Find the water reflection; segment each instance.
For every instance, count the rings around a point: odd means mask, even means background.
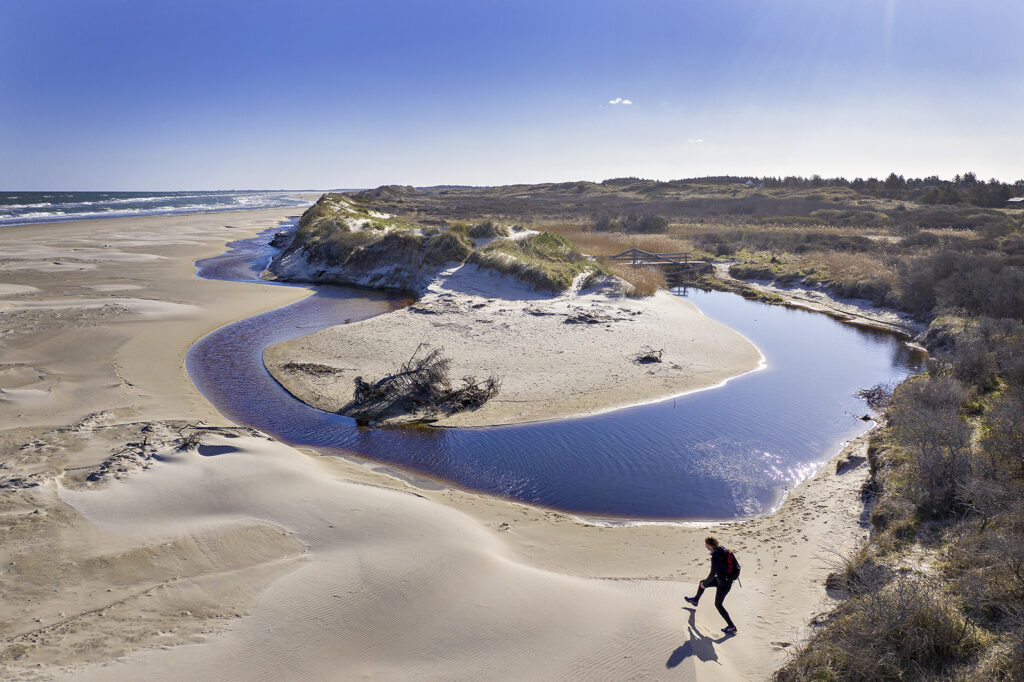
[[[268,374],[262,364],[263,347],[347,320],[355,321],[395,309],[406,302],[388,294],[337,287],[317,287],[317,293],[301,302],[220,329],[196,343],[186,358],[190,376],[207,398],[232,421],[258,428],[286,442],[338,454],[354,453],[465,487],[590,516],[660,519],[726,519],[766,512],[779,502],[784,489],[803,479],[844,441],[862,433],[867,425],[856,418],[867,410],[855,391],[879,383],[897,381],[920,369],[924,358],[891,333],[846,324],[804,310],[765,305],[720,292],[687,291],[684,298],[753,341],[767,357],[766,368],[732,379],[724,387],[593,417],[484,429],[364,429],[350,419],[310,408],[291,397]],[[242,275],[232,279],[249,279],[269,256],[264,240],[240,244],[234,253],[199,263],[202,276]]]

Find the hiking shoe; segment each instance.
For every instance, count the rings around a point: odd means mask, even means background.
[[[738,631],[735,625],[731,625],[726,627],[722,628],[722,632],[728,634],[734,634]]]
[[[692,597],[687,596],[683,598],[686,602],[694,606],[698,605],[698,600]]]

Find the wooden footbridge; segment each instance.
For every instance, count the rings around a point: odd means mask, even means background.
[[[710,267],[706,260],[690,260],[690,252],[653,253],[634,248],[611,257],[611,261],[637,266],[663,267],[667,279],[696,275]]]

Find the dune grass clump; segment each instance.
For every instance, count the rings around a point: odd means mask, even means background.
[[[307,239],[313,238],[322,237],[332,232],[352,232],[353,230],[349,223],[338,216],[323,216],[316,219],[299,228],[298,234]]]
[[[408,231],[392,231],[384,233],[377,231],[364,231],[353,233],[369,240],[364,246],[352,252],[344,265],[356,271],[368,272],[385,264],[403,265],[412,268],[418,267],[422,260],[425,239],[418,234]]]
[[[492,221],[487,221],[472,226],[468,228],[468,236],[472,238],[481,238],[508,237],[510,234],[509,228]]]
[[[334,217],[339,213],[339,206],[346,204],[343,195],[332,193],[326,193],[319,198],[316,202],[304,212],[300,219],[298,224],[300,228],[305,228],[318,219],[326,217]]]
[[[448,230],[431,236],[426,240],[423,258],[424,263],[428,265],[442,265],[449,262],[455,262],[462,263],[469,257],[473,249],[472,244],[462,235],[455,231]]]
[[[829,590],[839,591],[848,597],[862,596],[878,590],[892,579],[892,571],[871,552],[863,548],[850,557],[839,555],[835,566],[837,570],[827,575],[826,586]]]
[[[362,231],[351,231],[339,229],[326,230],[314,237],[308,237],[302,242],[311,258],[327,266],[333,266],[345,263],[358,250],[378,240],[381,235],[377,233]]]
[[[449,224],[446,229],[450,232],[460,235],[468,238],[470,225],[462,221],[456,221]],[[441,231],[441,228],[432,228],[440,231]]]
[[[571,242],[554,233],[544,232],[516,240],[498,239],[471,254],[468,262],[515,277],[537,289],[542,289],[557,293],[565,291],[571,287],[576,276],[585,272],[605,271],[598,263],[589,260]]]

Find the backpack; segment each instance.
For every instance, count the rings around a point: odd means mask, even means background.
[[[726,576],[731,582],[739,579],[741,567],[732,550],[727,549],[726,552],[727,559],[726,566]]]

